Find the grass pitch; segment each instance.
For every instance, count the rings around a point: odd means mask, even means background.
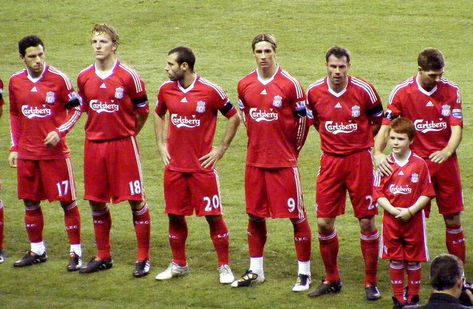
[[[279,40],[278,57],[279,63],[302,82],[305,87],[325,74],[324,54],[329,47],[336,44],[346,47],[352,52],[352,74],[373,82],[385,104],[393,86],[417,72],[416,58],[419,51],[426,47],[438,47],[444,52],[447,64],[445,76],[459,84],[463,95],[465,122],[464,138],[459,151],[466,208],[463,218],[470,257],[473,249],[472,178],[473,160],[471,130],[473,81],[470,72],[472,50],[471,37],[473,4],[469,1],[291,1],[110,1],[3,1],[0,13],[0,77],[6,82],[11,74],[23,68],[18,56],[17,43],[25,34],[38,34],[46,44],[46,60],[75,79],[79,71],[94,61],[88,41],[90,30],[95,23],[107,22],[117,27],[121,35],[120,59],[138,69],[145,81],[152,108],[157,89],[167,78],[163,70],[168,49],[185,44],[193,49],[197,57],[196,69],[198,73],[225,88],[233,102],[237,101],[236,86],[239,79],[255,68],[250,42],[258,32],[272,32]],[[204,218],[189,217],[189,234],[187,252],[191,273],[187,277],[166,282],[155,282],[154,275],[166,267],[171,256],[167,240],[167,218],[163,213],[162,164],[156,150],[151,117],[138,138],[141,146],[147,196],[152,209],[152,275],[142,279],[132,279],[135,250],[135,240],[129,207],[125,204],[113,206],[112,249],[115,263],[112,270],[85,276],[65,272],[68,249],[61,210],[57,204],[44,203],[45,237],[48,246],[49,262],[24,269],[13,269],[12,264],[29,247],[24,229],[22,203],[16,199],[16,171],[8,167],[9,130],[8,111],[0,122],[0,152],[4,158],[0,163],[4,187],[1,196],[6,205],[6,233],[5,246],[9,259],[0,266],[0,308],[84,308],[307,308],[391,308],[390,291],[386,261],[379,264],[380,288],[384,297],[374,304],[364,301],[362,259],[359,247],[358,225],[348,204],[346,215],[338,219],[337,228],[340,238],[340,265],[344,288],[340,295],[314,299],[290,291],[297,272],[291,225],[288,220],[268,220],[269,237],[265,253],[266,283],[247,289],[233,289],[219,284],[215,257]],[[243,182],[246,142],[245,129],[241,127],[230,149],[218,165],[226,217],[231,233],[231,253],[235,275],[239,275],[248,267]],[[316,231],[314,206],[315,179],[320,153],[318,136],[313,129],[299,159],[307,210],[314,236]],[[68,137],[81,196],[83,191],[82,155],[84,118]],[[443,221],[435,212],[428,222],[430,256],[445,252]],[[81,201],[85,259],[91,258],[95,252],[90,211],[86,202]],[[313,246],[312,268],[315,286],[324,274],[316,237]],[[427,268],[425,264],[422,301],[429,295]],[[469,262],[465,271],[471,279],[473,268]],[[223,129],[223,121],[219,126],[217,142]]]

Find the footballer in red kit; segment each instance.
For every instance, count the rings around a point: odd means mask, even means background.
[[[389,161],[383,151],[386,145],[388,125],[396,118],[400,116],[410,119],[414,124],[416,131],[416,138],[412,145],[412,150],[427,162],[436,193],[436,202],[440,212],[443,216],[446,227],[446,246],[449,253],[458,256],[465,264],[466,254],[465,238],[461,221],[461,212],[464,210],[460,171],[456,151],[462,139],[463,123],[462,105],[459,87],[443,77],[445,62],[442,54],[438,49],[429,48],[422,51],[418,57],[418,73],[414,76],[396,86],[389,97],[389,103],[382,126],[375,142],[375,164],[384,175],[389,175],[391,171]],[[426,214],[429,215],[430,205],[426,209]]]
[[[365,291],[367,300],[376,300],[381,297],[377,286],[377,261],[379,241],[379,234],[375,225],[375,217],[377,210],[372,198],[373,168],[370,149],[373,145],[373,137],[381,123],[383,112],[381,101],[374,87],[362,79],[347,74],[350,68],[350,52],[342,47],[331,47],[326,54],[327,76],[309,86],[307,97],[308,105],[312,112],[315,126],[320,135],[322,152],[319,172],[317,176],[316,199],[319,246],[326,271],[326,275],[321,285],[308,296],[316,297],[326,294],[340,292],[342,286],[337,261],[339,248],[338,237],[335,227],[336,216],[344,214],[345,208],[346,192],[348,191],[355,214],[360,226],[360,243],[365,265]]]
[[[118,60],[116,53],[119,43],[118,33],[112,26],[105,24],[96,24],[92,30],[91,37],[91,44],[95,54],[95,63],[82,71],[79,75],[77,82],[80,95],[83,101],[82,110],[88,115],[85,127],[84,167],[85,199],[89,201],[92,211],[95,236],[98,253],[79,273],[90,273],[111,268],[113,264],[110,243],[111,215],[107,203],[111,202],[115,204],[128,200],[132,211],[133,221],[137,242],[137,255],[133,277],[142,277],[149,274],[151,265],[149,259],[150,233],[150,212],[145,199],[140,154],[136,137],[144,125],[149,112],[149,107],[145,86],[138,73]]]
[[[187,274],[188,270],[185,247],[188,231],[185,216],[190,216],[195,212],[198,217],[204,216],[209,224],[210,234],[218,259],[219,282],[227,285],[235,280],[229,265],[229,233],[223,214],[218,177],[215,165],[224,155],[235,135],[240,121],[237,113],[223,89],[198,75],[194,72],[195,56],[189,47],[177,47],[169,51],[165,69],[170,80],[160,87],[155,112],[155,129],[158,149],[165,165],[164,182],[165,211],[169,216],[169,241],[173,258],[168,268],[156,276],[156,280],[166,280]],[[213,147],[218,111],[228,119],[227,127],[220,146]],[[167,122],[167,137],[165,131]],[[165,115],[169,114],[167,121]]]
[[[420,263],[428,260],[427,236],[425,229],[425,221],[424,208],[435,194],[431,181],[427,165],[424,160],[410,150],[415,134],[414,124],[406,118],[398,117],[391,124],[389,131],[389,143],[392,152],[389,159],[392,170],[391,174],[383,177],[378,170],[375,177],[373,198],[384,210],[383,221],[382,258],[390,260],[389,271],[393,293],[393,301],[396,308],[405,305],[413,305],[419,303],[419,295],[422,271]],[[407,273],[407,286],[404,288],[405,273]]]
[[[11,76],[9,84],[10,118],[12,144],[9,157],[9,163],[11,167],[17,168],[18,182],[18,197],[23,200],[25,207],[25,223],[28,236],[31,243],[31,248],[24,257],[13,264],[16,268],[46,262],[47,256],[45,245],[43,239],[43,216],[40,203],[42,200],[59,201],[64,211],[64,218],[70,244],[70,261],[67,267],[68,271],[76,271],[82,266],[80,236],[80,214],[77,206],[76,185],[69,150],[64,137],[72,128],[80,117],[80,99],[74,90],[68,77],[63,73],[45,62],[45,46],[39,37],[33,35],[25,37],[18,42],[20,57],[27,68]]]
[[[247,233],[250,259],[250,266],[240,279],[232,283],[232,287],[244,287],[256,283],[261,283],[265,280],[263,263],[264,249],[267,235],[266,218],[289,218],[293,225],[298,268],[297,283],[292,287],[293,292],[308,291],[311,281],[310,258],[311,254],[311,232],[304,208],[301,184],[298,168],[298,155],[307,135],[306,97],[303,89],[298,81],[276,63],[276,39],[270,34],[259,34],[253,39],[252,48],[257,65],[257,69],[239,81],[238,86],[239,106],[247,131],[248,138],[245,180],[245,189],[246,211],[249,217]]]
[[[0,264],[4,262],[5,260],[5,253],[3,249],[4,235],[4,205],[2,200],[0,200]],[[0,78],[0,117],[2,116],[3,112],[3,107],[4,103],[3,96],[3,82]],[[0,194],[2,190],[2,179],[0,179]]]

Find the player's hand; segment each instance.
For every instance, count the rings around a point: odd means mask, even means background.
[[[379,153],[374,155],[374,163],[375,167],[383,176],[387,176],[391,175],[392,171],[392,169],[390,163],[393,163],[388,156],[383,153]]]
[[[209,153],[205,155],[198,159],[200,160],[202,168],[208,168],[212,166],[219,160],[224,156],[225,151],[222,146],[217,146],[219,147],[212,147],[212,149]]]
[[[59,143],[60,139],[60,137],[57,131],[50,131],[44,140],[44,145],[46,145],[48,147],[54,147]]]
[[[437,151],[429,155],[429,158],[432,162],[437,163],[442,163],[446,161],[451,155],[452,153],[449,151],[445,149],[441,149],[443,150]]]
[[[162,143],[158,145],[158,149],[161,155],[162,160],[165,166],[167,166],[169,163],[171,158],[169,153],[167,149],[167,143]]]
[[[410,220],[412,216],[408,209],[409,208],[396,208],[400,211],[399,213],[395,218],[401,221],[406,222]]]
[[[392,216],[397,217],[400,213],[400,212],[399,208],[393,207],[388,208],[390,209],[386,209]]]
[[[17,164],[18,152],[10,152],[8,159],[8,160],[10,167],[15,168],[17,167]]]

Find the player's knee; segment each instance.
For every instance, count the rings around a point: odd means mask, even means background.
[[[319,233],[325,233],[323,234],[329,233],[333,231],[335,227],[335,218],[317,218],[317,224]]]
[[[460,213],[456,213],[454,214],[444,215],[444,221],[447,227],[457,227],[461,225],[461,218]]]
[[[249,220],[255,222],[264,222],[265,220],[265,218],[252,216],[253,215],[249,215]]]

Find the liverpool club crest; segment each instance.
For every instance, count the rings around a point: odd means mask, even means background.
[[[417,183],[419,180],[419,175],[417,173],[413,173],[411,176],[411,182],[413,183]]]
[[[206,109],[205,104],[205,102],[203,101],[198,101],[196,107],[196,112],[199,113],[204,113]]]
[[[282,105],[282,97],[278,95],[276,95],[273,100],[273,101],[272,105],[277,108],[280,108]]]
[[[360,106],[356,105],[352,107],[352,117],[356,118],[360,116]]]
[[[442,109],[441,112],[442,116],[446,117],[450,116],[451,112],[450,106],[446,104],[444,105],[442,105]]]
[[[120,87],[118,88],[116,88],[115,91],[115,98],[118,99],[122,99],[124,95],[124,89]]]
[[[50,104],[54,104],[55,102],[55,93],[51,91],[50,91],[46,93],[46,100],[45,98],[46,103]]]

